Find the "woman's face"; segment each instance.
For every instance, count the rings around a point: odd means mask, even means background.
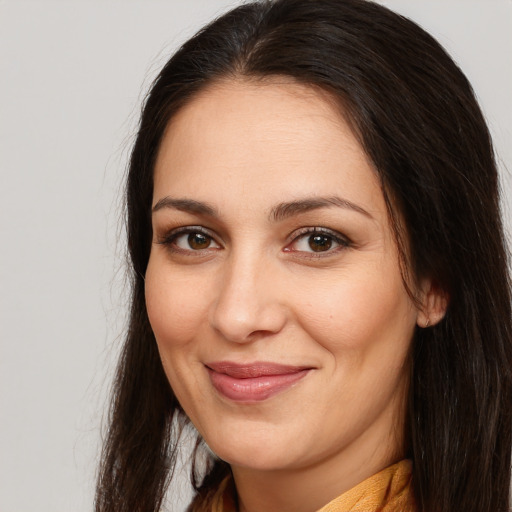
[[[163,138],[155,169],[153,205],[153,242],[146,277],[147,309],[167,377],[185,412],[213,451],[233,466],[262,470],[291,469],[351,458],[361,463],[395,457],[400,447],[403,406],[408,377],[407,355],[418,314],[403,285],[396,248],[381,188],[370,162],[345,121],[325,96],[307,87],[278,79],[264,83],[234,81],[218,84],[202,92],[173,118]]]

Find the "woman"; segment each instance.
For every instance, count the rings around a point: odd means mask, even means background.
[[[467,80],[441,47],[417,25],[365,0],[278,0],[244,5],[224,15],[192,38],[170,59],[154,83],[145,104],[131,160],[127,188],[128,240],[133,272],[133,294],[130,326],[116,380],[109,436],[105,445],[97,495],[96,511],[159,511],[179,449],[179,433],[190,421],[214,454],[193,469],[197,494],[189,510],[289,511],[345,511],[492,512],[509,510],[511,423],[511,326],[509,281],[499,208],[497,175],[489,133]]]

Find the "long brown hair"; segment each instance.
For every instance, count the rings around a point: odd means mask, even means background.
[[[240,6],[211,23],[181,47],[160,72],[145,101],[136,142],[131,157],[126,192],[128,239],[132,280],[132,305],[129,327],[114,386],[108,437],[105,442],[96,495],[96,512],[156,512],[161,507],[179,447],[179,430],[187,421],[164,374],[146,312],[144,297],[144,276],[150,252],[152,233],[150,217],[155,159],[165,127],[176,112],[210,82],[237,76],[256,78],[281,74],[324,90],[338,99],[378,173],[402,254],[408,245],[407,271],[417,279],[427,275],[451,298],[445,319],[434,327],[416,330],[412,346],[412,367],[406,427],[408,456],[413,459],[413,489],[419,512],[504,512],[508,510],[512,437],[512,347],[510,285],[500,212],[498,178],[490,136],[468,80],[441,46],[415,23],[367,0],[279,0],[255,2]],[[198,494],[194,503],[199,507],[229,470],[227,463],[213,461],[197,483]],[[399,217],[405,224],[405,230],[398,225]]]

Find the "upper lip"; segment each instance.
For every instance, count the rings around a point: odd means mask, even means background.
[[[269,362],[262,362],[238,363],[227,361],[221,361],[219,362],[213,362],[204,364],[206,367],[218,373],[225,374],[231,377],[240,379],[249,378],[255,378],[264,376],[285,375],[295,373],[313,368],[310,366],[302,366],[286,365]]]

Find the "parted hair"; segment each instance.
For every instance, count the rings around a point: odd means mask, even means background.
[[[512,347],[510,282],[500,210],[498,175],[489,131],[467,78],[437,41],[412,21],[368,0],[277,0],[246,3],[221,16],[185,43],[168,61],[152,85],[144,103],[136,140],[131,154],[126,189],[126,215],[132,291],[130,319],[113,387],[109,424],[98,477],[95,512],[155,512],[161,509],[180,448],[180,431],[188,421],[165,376],[145,307],[144,279],[152,241],[151,211],[154,165],[164,130],[174,115],[200,91],[217,80],[250,79],[284,76],[327,92],[338,103],[374,167],[380,181],[401,256],[404,280],[428,277],[450,299],[444,320],[428,329],[416,329],[411,346],[411,366],[405,427],[406,455],[413,460],[412,486],[418,512],[508,512],[511,466]],[[207,510],[209,497],[230,470],[226,463],[212,458],[203,471],[192,470],[197,493],[189,510]]]

